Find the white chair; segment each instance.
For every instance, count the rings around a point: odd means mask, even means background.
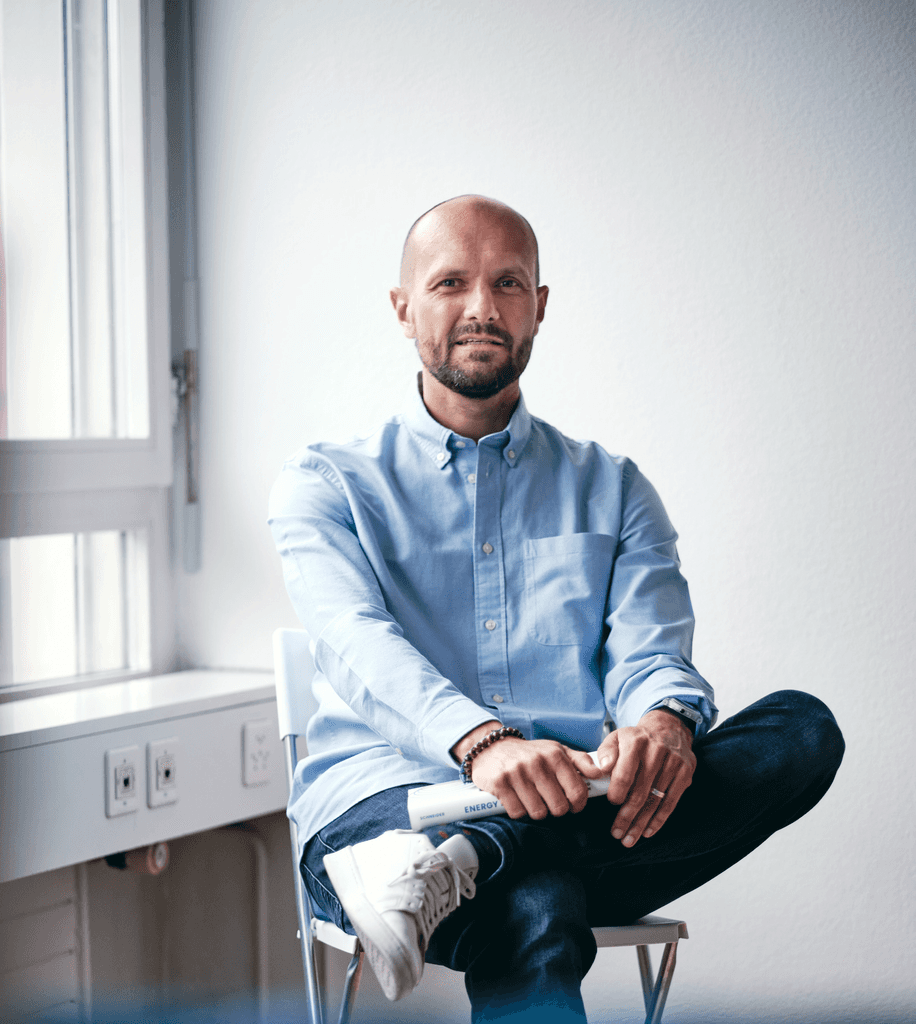
[[[682,921],[650,915],[630,925],[593,928],[598,948],[617,946],[636,946],[647,1024],[658,1024],[661,1020],[675,965],[678,940],[688,937],[686,924]],[[318,916],[313,910],[299,869],[297,827],[290,821],[291,846],[302,958],[308,1002],[310,1024],[325,1024],[315,964],[315,940],[348,953],[352,956],[347,971],[338,1019],[339,1024],[347,1024],[358,988],[362,967],[363,954],[359,940]],[[307,632],[301,630],[279,629],[274,632],[274,663],[280,736],[285,748],[288,780],[291,785],[297,761],[297,738],[305,733],[306,722],[316,709],[309,676],[312,666]],[[648,945],[665,944],[658,975],[653,978]]]

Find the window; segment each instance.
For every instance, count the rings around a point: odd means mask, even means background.
[[[2,238],[0,339],[0,700],[54,685],[81,685],[170,668],[173,627],[169,598],[168,491],[172,478],[169,394],[166,163],[162,0],[0,0],[0,234]]]

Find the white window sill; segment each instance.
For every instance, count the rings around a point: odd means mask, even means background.
[[[273,674],[266,672],[221,670],[190,670],[164,675],[147,677],[11,701],[0,705],[0,752],[154,722],[160,722],[247,703],[260,703],[274,698]]]

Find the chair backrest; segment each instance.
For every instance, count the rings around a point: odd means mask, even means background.
[[[275,679],[280,738],[284,740],[288,736],[300,736],[305,734],[307,723],[317,709],[311,686],[314,667],[309,648],[309,634],[303,630],[280,628],[273,633]]]

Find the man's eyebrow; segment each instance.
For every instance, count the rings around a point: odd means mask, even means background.
[[[441,269],[433,267],[430,271],[426,278],[428,282],[431,282],[454,277],[462,277],[466,275],[467,271],[458,267],[448,267]]]

